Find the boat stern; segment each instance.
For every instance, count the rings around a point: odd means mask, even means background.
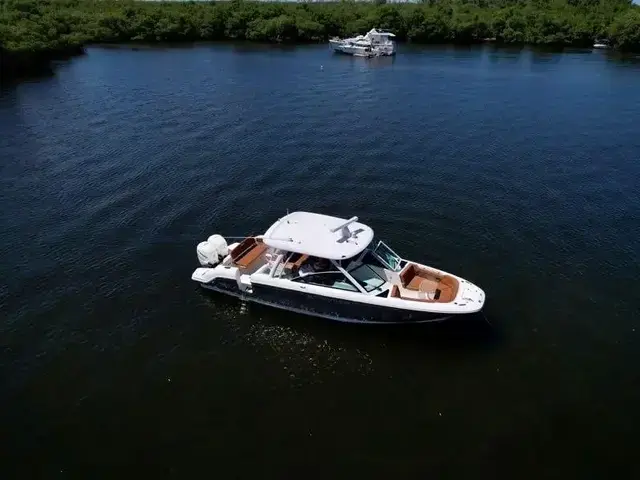
[[[201,267],[196,269],[193,273],[191,279],[201,284],[207,284],[212,282],[216,277],[216,272],[214,268]]]

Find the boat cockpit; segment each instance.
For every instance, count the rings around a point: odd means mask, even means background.
[[[382,241],[373,242],[359,254],[354,257],[340,260],[335,260],[268,247],[260,236],[246,238],[234,247],[222,265],[238,267],[243,273],[251,275],[266,275],[273,278],[370,295],[407,300],[444,303],[454,301],[459,287],[458,280],[449,275],[442,274],[436,270],[413,263],[401,258]]]

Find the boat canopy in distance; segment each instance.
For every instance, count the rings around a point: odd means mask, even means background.
[[[378,29],[374,28],[367,33],[372,34],[374,34],[382,36],[391,37],[396,37],[396,35],[391,32],[382,29]]]
[[[325,215],[306,212],[293,212],[280,219],[271,226],[263,236],[263,240],[266,245],[275,248],[297,253],[335,260],[347,259],[359,254],[370,244],[373,238],[373,230],[366,225],[357,222],[357,216],[349,220]]]

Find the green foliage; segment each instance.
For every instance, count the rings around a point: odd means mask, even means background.
[[[395,32],[399,40],[420,43],[451,42],[469,44],[491,37],[503,43],[519,43],[588,46],[596,39],[609,36],[613,46],[623,50],[640,51],[640,8],[633,6],[630,0],[424,0],[418,4],[388,4],[383,0],[364,3],[347,1],[332,3],[272,3],[235,0],[224,2],[142,2],[130,0],[0,0],[0,47],[13,55],[59,52],[76,49],[90,43],[217,40],[232,39],[271,42],[322,42],[335,35],[341,36],[363,33],[373,27],[387,28]]]
[[[640,8],[634,8],[616,17],[610,28],[609,33],[613,45],[619,49],[625,51],[640,51]]]

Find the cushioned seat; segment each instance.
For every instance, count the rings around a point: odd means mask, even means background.
[[[409,264],[399,275],[403,287],[410,290],[423,291],[432,291],[436,288],[439,281],[438,277],[433,273],[427,270],[421,269],[413,264]],[[425,285],[425,283],[434,284],[432,285]]]
[[[459,285],[458,281],[454,278],[450,276],[446,275],[440,279],[440,283],[438,285],[438,289],[440,290],[440,294],[437,301],[444,303],[453,301],[457,294]]]
[[[427,301],[433,301],[441,303],[445,303],[453,301],[458,291],[459,285],[458,281],[452,276],[446,275],[440,277],[434,272],[417,266],[413,264],[409,264],[399,275],[402,287],[406,289],[425,293],[427,297]],[[401,296],[400,291],[392,292],[392,296]]]

